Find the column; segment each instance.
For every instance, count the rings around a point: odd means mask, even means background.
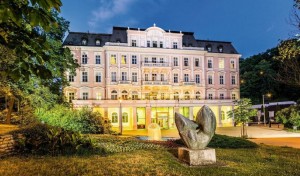
[[[133,130],[137,130],[137,108],[135,107],[131,108],[133,109],[132,113],[133,112],[132,118],[133,116]]]
[[[193,113],[193,107],[189,107],[189,118],[190,120],[194,120]]]
[[[221,127],[222,127],[222,120],[221,107],[223,106],[219,105],[218,108],[218,117],[219,115],[218,120],[219,118],[218,126]]]
[[[147,130],[148,126],[151,122],[151,106],[146,106],[146,128]]]

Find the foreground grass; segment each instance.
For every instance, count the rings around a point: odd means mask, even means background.
[[[176,149],[146,149],[127,152],[123,152],[112,154],[105,156],[96,155],[76,156],[59,156],[55,157],[47,156],[14,156],[0,159],[0,176],[9,176],[22,175],[26,176],[33,175],[66,175],[70,176],[75,175],[223,175],[253,175],[257,176],[262,175],[278,175],[285,176],[299,175],[300,171],[300,150],[298,149],[279,147],[273,147],[261,145],[257,148],[247,149],[216,149],[218,166],[198,167],[191,167],[178,161],[176,157]]]

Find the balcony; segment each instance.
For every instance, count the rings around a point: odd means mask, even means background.
[[[131,81],[126,80],[123,80],[119,81],[119,84],[131,84]]]
[[[169,82],[166,80],[162,81],[143,81],[143,84],[146,85],[169,85]]]
[[[143,66],[146,67],[170,67],[170,64],[165,62],[164,63],[160,63],[156,62],[158,63],[150,62],[143,62]]]
[[[188,85],[186,86],[195,85],[195,82],[183,82],[183,85]]]

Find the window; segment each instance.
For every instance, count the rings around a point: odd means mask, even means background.
[[[213,95],[212,94],[208,94],[208,99],[212,100],[213,99]]]
[[[69,75],[69,82],[74,82],[74,75]]]
[[[157,74],[152,74],[152,81],[156,81],[157,79]]]
[[[147,57],[145,59],[145,63],[149,63],[149,61]]]
[[[174,57],[173,64],[174,66],[178,66],[178,58],[176,57]]]
[[[96,46],[100,46],[101,43],[100,40],[96,40],[95,42]]]
[[[161,81],[164,81],[164,74],[162,74],[160,75]]]
[[[150,99],[150,94],[149,93],[145,93],[145,99],[148,100]]]
[[[189,92],[185,92],[185,97],[184,98],[185,100],[189,100],[190,98]]]
[[[184,66],[188,66],[188,58],[184,58]]]
[[[220,99],[224,99],[224,94],[222,92],[220,95]]]
[[[213,84],[213,82],[212,75],[208,75],[208,84]]]
[[[88,92],[83,92],[82,94],[82,98],[83,100],[87,100],[88,98]]]
[[[124,123],[128,123],[128,113],[124,112],[123,114],[122,112],[122,122]]]
[[[163,42],[161,40],[160,44],[160,48],[163,48]]]
[[[174,76],[174,83],[178,83],[178,74],[175,73]]]
[[[208,52],[212,52],[212,46],[211,45],[207,45],[206,48]]]
[[[198,74],[196,74],[195,78],[196,76],[196,84],[200,84],[200,75]]]
[[[160,58],[160,63],[164,63],[164,58]]]
[[[165,94],[163,93],[161,93],[161,100],[164,100],[165,98]]]
[[[232,99],[235,100],[236,98],[236,94],[232,94]]]
[[[212,60],[208,60],[208,68],[212,68]]]
[[[96,55],[95,58],[95,63],[97,64],[101,64],[101,60],[100,55]]]
[[[137,74],[138,73],[134,72],[132,74],[132,82],[137,82]]]
[[[219,59],[219,67],[220,69],[224,69],[224,59]]]
[[[111,72],[111,82],[116,82],[116,72]]]
[[[157,46],[157,41],[153,41],[153,47],[156,48]]]
[[[126,90],[123,90],[122,93],[122,100],[127,100],[128,98],[128,94]]]
[[[147,47],[150,47],[150,41],[147,41]]]
[[[134,91],[132,93],[132,100],[138,100],[138,92]]]
[[[118,115],[115,111],[113,114],[112,112],[112,123],[118,123]]]
[[[87,64],[87,54],[82,54],[82,62],[80,63],[84,64]]]
[[[174,100],[179,100],[179,94],[180,93],[176,92],[174,94]]]
[[[236,61],[232,60],[230,62],[230,68],[233,69],[235,68],[235,62]]]
[[[233,76],[232,75],[231,80],[232,85],[235,85],[236,83],[236,78],[237,77]]]
[[[132,42],[131,42],[133,47],[136,47],[137,45],[136,40],[132,40]]]
[[[127,81],[127,72],[122,72],[121,75],[122,73],[122,78],[121,76],[122,81]]]
[[[126,64],[127,62],[127,56],[126,55],[122,55],[121,58],[121,64]]]
[[[87,45],[87,39],[82,39],[82,43],[81,41],[82,45]]]
[[[221,45],[219,46],[218,47],[218,51],[219,53],[223,53],[223,46]]]
[[[178,47],[177,42],[173,42],[173,49],[177,49]]]
[[[149,80],[148,75],[149,74],[145,74],[145,81],[148,81]]]
[[[137,64],[137,56],[136,55],[132,55],[132,60],[131,64]]]
[[[112,54],[110,60],[110,64],[116,64],[117,63],[116,56],[115,54]]]
[[[75,93],[74,92],[70,92],[68,97],[69,103],[72,103],[72,100],[76,99],[75,98]]]
[[[219,76],[219,81],[220,85],[223,85],[224,83],[224,76],[222,75]]]
[[[189,82],[189,74],[184,74],[184,82]]]
[[[111,99],[113,100],[117,100],[117,97],[118,95],[116,90],[113,90],[111,93]]]
[[[101,82],[101,72],[96,72],[96,82]]]
[[[200,92],[198,90],[196,93],[196,99],[199,100],[200,100]]]
[[[156,61],[156,57],[152,57],[152,63],[158,63]]]
[[[221,120],[225,120],[225,112],[223,111],[221,111]]]
[[[97,100],[101,100],[102,98],[101,93],[99,92],[96,93],[96,98]]]
[[[88,82],[88,73],[86,72],[82,72],[82,82]]]
[[[195,61],[195,67],[200,67],[200,63],[199,58],[196,58]]]

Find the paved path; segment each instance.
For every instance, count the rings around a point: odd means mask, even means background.
[[[286,146],[295,148],[299,148],[300,150],[300,137],[296,137],[292,138],[263,138],[253,139],[249,139],[249,140],[254,142],[258,144],[263,144],[277,146]]]

